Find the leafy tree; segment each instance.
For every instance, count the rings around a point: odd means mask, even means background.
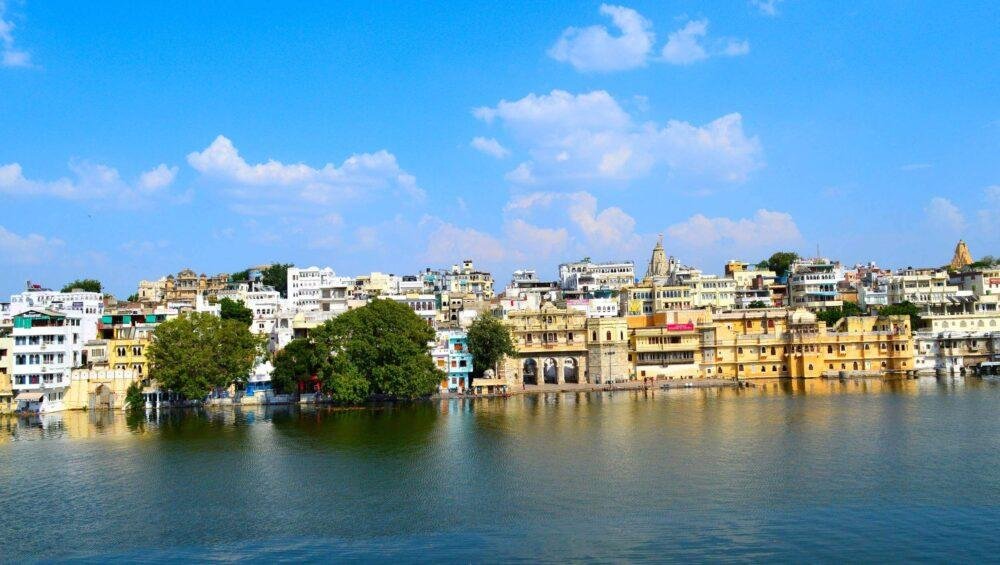
[[[473,357],[473,367],[474,377],[481,377],[486,369],[495,369],[497,364],[506,356],[514,356],[517,351],[509,328],[497,318],[489,314],[481,314],[473,321],[468,330],[468,338],[469,350]]]
[[[435,337],[434,331],[406,305],[393,300],[375,300],[364,306],[345,313],[327,322],[312,332],[310,337],[318,346],[323,365],[321,378],[334,395],[354,396],[363,389],[357,381],[359,377],[367,380],[370,394],[400,399],[413,399],[432,393],[443,376],[436,368],[428,352],[428,345]],[[353,391],[349,394],[337,389],[346,385]]]
[[[764,301],[756,300],[754,301],[753,301],[748,304],[748,308],[753,309],[758,309],[765,308],[768,306],[767,305]]]
[[[842,307],[826,309],[817,313],[817,318],[822,321],[826,322],[828,327],[832,327],[841,319],[845,317],[860,316],[864,315],[862,308],[855,303],[849,302],[844,302]]]
[[[230,274],[229,278],[230,282],[244,282],[248,281],[249,277],[249,269],[245,269],[245,270],[238,272]]]
[[[143,408],[145,404],[142,392],[142,385],[137,381],[133,381],[128,387],[126,391],[125,401],[126,409],[131,412],[139,410]]]
[[[914,330],[918,328],[920,323],[920,309],[914,304],[908,301],[904,301],[899,303],[882,307],[878,312],[880,316],[901,315],[906,315],[910,317],[911,325],[911,329]]]
[[[290,393],[296,390],[296,383],[307,380],[320,370],[320,361],[317,357],[317,349],[308,338],[296,338],[274,355],[273,368],[271,379],[273,388],[280,393]]]
[[[798,254],[794,252],[784,251],[774,252],[768,259],[760,263],[766,263],[767,268],[775,272],[777,276],[781,277],[789,274],[791,264],[799,258]]]
[[[276,263],[268,267],[262,271],[262,280],[263,284],[270,286],[279,292],[283,298],[287,298],[287,274],[288,268],[295,265],[288,263],[289,264]]]
[[[220,313],[221,318],[225,320],[235,320],[248,327],[253,323],[253,313],[250,309],[246,308],[243,301],[237,301],[227,298],[223,298],[218,302],[221,308]]]
[[[137,293],[133,293],[127,297],[126,301],[131,302],[137,302],[139,299],[139,294]]]
[[[66,284],[62,289],[62,292],[70,292],[76,289],[80,289],[89,292],[95,292],[100,293],[102,289],[102,285],[100,281],[95,279],[79,279]]]
[[[252,370],[256,359],[262,350],[262,340],[250,333],[248,326],[236,320],[226,320],[208,313],[194,312],[159,324],[154,331],[152,342],[148,349],[148,358],[151,364],[150,377],[156,380],[161,387],[177,392],[190,399],[202,399],[216,388],[227,387],[246,378]]]

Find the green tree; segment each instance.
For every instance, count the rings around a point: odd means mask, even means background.
[[[759,300],[754,300],[748,304],[748,308],[753,309],[757,309],[766,308],[767,304],[763,301]]]
[[[138,293],[134,293],[130,295],[129,295],[126,300],[128,302],[137,302],[139,299],[139,295]]]
[[[62,292],[70,292],[76,289],[80,289],[89,292],[95,292],[100,293],[102,290],[102,285],[100,281],[95,279],[79,279],[66,284],[62,289]]]
[[[245,269],[245,270],[238,272],[230,274],[229,280],[234,283],[239,282],[244,282],[248,281],[249,277],[249,269]]]
[[[435,337],[434,331],[406,305],[393,300],[374,300],[363,307],[347,312],[327,322],[312,332],[310,337],[319,345],[323,368],[321,375],[329,389],[336,395],[336,387],[347,382],[357,390],[356,381],[359,376],[367,380],[370,394],[399,399],[413,399],[433,393],[443,374],[435,368],[428,351],[428,345]],[[323,357],[328,350],[331,356]]]
[[[220,317],[224,320],[234,320],[239,322],[248,327],[253,323],[253,314],[251,310],[246,308],[243,301],[237,301],[227,298],[223,298],[219,301],[220,309]]]
[[[145,401],[142,392],[142,386],[140,382],[136,381],[131,383],[126,390],[125,403],[126,409],[131,412],[141,410],[145,405]]]
[[[788,275],[791,264],[799,258],[798,254],[794,252],[784,251],[774,252],[768,259],[760,263],[766,265],[768,269],[773,271],[780,277]]]
[[[148,358],[151,364],[150,375],[162,388],[177,392],[192,400],[203,399],[215,388],[227,387],[246,378],[249,374],[262,350],[262,340],[250,333],[248,326],[236,320],[225,320],[211,314],[194,312],[162,323],[155,329],[152,342],[148,349]]]
[[[287,274],[288,268],[295,265],[289,263],[287,264],[277,263],[271,265],[262,271],[262,280],[263,284],[270,286],[277,290],[283,298],[287,298]]]
[[[919,308],[914,304],[908,301],[904,301],[899,303],[882,307],[878,312],[880,316],[901,315],[906,315],[910,317],[911,325],[911,330],[917,330],[921,321],[919,316],[920,312]]]
[[[496,369],[496,365],[506,356],[514,356],[517,352],[513,338],[509,329],[501,320],[489,314],[479,314],[468,329],[468,338],[469,350],[473,357],[473,369],[474,377],[480,377],[488,369]]]
[[[862,308],[855,303],[849,302],[844,302],[842,307],[826,309],[817,313],[817,318],[822,321],[826,322],[828,327],[832,327],[841,319],[845,317],[861,316],[865,314]]]
[[[308,338],[296,338],[274,355],[273,368],[271,379],[272,385],[278,393],[290,393],[296,391],[298,383],[307,380],[317,373],[321,367],[320,361],[317,357],[317,348]]]

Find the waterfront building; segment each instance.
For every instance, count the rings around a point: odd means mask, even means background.
[[[70,385],[70,370],[81,363],[83,340],[81,334],[81,314],[75,310],[68,314],[46,309],[30,309],[14,315],[12,354],[14,358],[12,385],[17,410],[39,412],[52,412],[64,409],[63,400],[66,388]]]
[[[796,261],[791,266],[788,281],[788,307],[793,308],[804,308],[815,311],[841,307],[843,303],[838,295],[837,286],[842,277],[839,264],[823,258]]]
[[[14,393],[12,384],[13,368],[13,348],[14,340],[11,334],[11,328],[0,326],[0,414],[4,414],[13,411],[14,406],[13,401]]]
[[[748,379],[753,378],[808,378],[846,374],[906,373],[914,370],[914,349],[909,317],[891,316],[883,318],[872,316],[844,318],[830,329],[813,314],[800,308],[796,310],[754,310],[717,314],[702,330],[702,374],[707,377]]]
[[[133,372],[141,381],[148,378],[150,366],[147,357],[147,350],[152,338],[155,328],[167,318],[166,314],[159,313],[121,312],[103,315],[98,326],[100,339],[85,343],[85,364],[92,369],[106,368],[120,371],[127,370]]]
[[[634,372],[630,363],[628,350],[629,340],[629,330],[627,321],[620,317],[588,317],[586,321],[587,347],[586,382],[598,384],[627,381],[633,378]]]
[[[446,330],[437,332],[435,344],[431,351],[431,355],[436,367],[445,374],[439,385],[439,392],[464,393],[469,389],[473,367],[473,360],[468,348],[468,342],[467,333],[462,330]]]
[[[70,374],[70,381],[63,398],[63,410],[107,410],[124,409],[128,387],[134,382],[140,380],[140,376],[130,369],[73,369]]]
[[[994,310],[940,314],[927,314],[921,316],[922,328],[915,333],[915,345],[917,353],[917,369],[926,372],[961,373],[974,369],[983,362],[1000,360],[1000,313]]]
[[[591,297],[602,294],[608,297],[612,292],[635,283],[635,267],[633,261],[618,261],[595,263],[588,257],[576,262],[559,264],[560,287],[567,297]]]
[[[516,356],[508,357],[501,365],[499,375],[512,386],[575,383],[584,382],[587,366],[586,316],[582,311],[559,308],[548,302],[536,311],[511,311],[505,322],[511,330],[517,352]]]
[[[697,325],[707,323],[711,318],[710,310],[679,310],[658,312],[650,315],[628,316],[627,321],[629,336],[629,360],[633,367],[632,372],[637,379],[696,379],[700,374],[702,347],[701,335]]]

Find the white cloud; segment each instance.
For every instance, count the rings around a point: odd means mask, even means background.
[[[147,204],[151,195],[169,185],[177,171],[177,167],[168,167],[162,164],[150,171],[143,173],[134,186],[123,180],[118,170],[107,165],[91,163],[87,161],[71,160],[68,165],[73,174],[73,178],[63,177],[53,181],[43,181],[30,179],[26,177],[20,164],[12,163],[0,166],[0,192],[18,196],[42,196],[60,198],[70,200],[100,200],[123,207],[133,207]]]
[[[4,19],[5,11],[5,3],[0,0],[0,66],[7,67],[32,67],[30,55],[28,52],[18,49],[15,45],[15,41],[13,33],[15,26],[11,21]]]
[[[947,199],[942,197],[933,197],[925,209],[927,219],[931,226],[953,232],[960,232],[964,229],[966,225],[964,216],[957,206]]]
[[[748,41],[731,38],[723,38],[706,43],[709,23],[707,19],[689,21],[680,29],[670,33],[661,54],[664,61],[677,65],[689,65],[707,59],[712,56],[741,56],[750,53],[750,45]]]
[[[708,58],[708,53],[701,44],[701,39],[707,34],[708,20],[703,19],[689,21],[679,30],[672,32],[668,35],[668,40],[662,51],[663,59],[671,64],[688,65]]]
[[[751,4],[758,8],[761,13],[768,16],[776,16],[778,13],[777,6],[784,0],[751,0]]]
[[[4,262],[10,264],[36,265],[50,261],[64,247],[64,242],[58,239],[45,237],[37,234],[32,234],[21,236],[0,226],[0,258]]]
[[[425,193],[417,186],[415,177],[400,168],[394,155],[384,150],[373,153],[353,154],[338,167],[329,162],[321,168],[314,168],[302,163],[286,164],[272,159],[264,163],[248,164],[229,139],[220,135],[202,152],[192,152],[187,156],[188,164],[207,177],[227,182],[233,194],[245,199],[267,199],[286,204],[290,197],[318,204],[333,203],[343,198],[367,195],[391,187],[413,198],[422,198]]]
[[[531,184],[549,180],[575,181],[609,179],[622,180],[647,176],[655,166],[662,165],[672,173],[689,174],[732,182],[742,181],[753,171],[763,166],[761,146],[758,139],[744,134],[741,114],[728,114],[700,127],[674,119],[661,128],[652,122],[640,123],[634,120],[608,92],[601,90],[575,95],[559,89],[547,94],[530,94],[517,101],[502,100],[494,107],[477,108],[473,115],[488,123],[498,121],[524,145],[532,158],[508,173],[507,179],[518,184]]]
[[[149,171],[142,173],[139,180],[139,187],[151,192],[154,192],[170,185],[173,183],[179,170],[177,166],[169,167],[165,164],[161,164]]]
[[[697,214],[682,222],[667,227],[667,233],[670,238],[689,248],[729,248],[740,251],[745,251],[793,244],[801,241],[801,233],[790,214],[763,209],[759,209],[752,218],[731,219],[726,217],[709,218],[702,214]]]
[[[619,207],[609,207],[601,210],[595,197],[588,192],[581,191],[572,193],[538,192],[513,197],[504,208],[504,212],[517,220],[532,216],[549,221],[566,221],[568,225],[557,228],[565,231],[566,226],[573,228],[573,232],[566,231],[567,238],[564,243],[563,248],[573,243],[582,253],[591,251],[625,253],[636,248],[640,239],[635,233],[635,220]]]
[[[568,231],[564,228],[546,228],[533,225],[522,219],[518,218],[505,222],[504,229],[507,240],[505,247],[510,250],[516,260],[529,260],[549,257],[563,252],[567,248],[570,238]]]
[[[506,157],[510,154],[510,151],[493,138],[488,138],[477,136],[471,141],[470,146],[483,153],[494,157],[498,159],[502,159]]]
[[[750,51],[749,41],[743,40],[730,39],[726,41],[722,54],[728,56],[740,56],[748,54]]]
[[[469,258],[479,261],[492,262],[498,262],[504,260],[506,253],[506,246],[498,239],[488,234],[472,228],[463,228],[446,222],[438,218],[426,215],[420,222],[419,227],[428,233],[427,245],[422,257],[426,262],[443,264]]]
[[[603,72],[623,70],[644,66],[655,41],[651,23],[635,10],[626,7],[602,4],[600,8],[600,13],[611,18],[613,24],[620,31],[620,35],[611,35],[605,26],[597,25],[581,28],[570,27],[565,30],[557,42],[549,51],[549,56],[558,61],[568,63],[580,71],[590,71]]]

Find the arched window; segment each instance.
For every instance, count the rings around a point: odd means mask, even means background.
[[[606,334],[606,339],[607,341],[611,341],[612,337],[611,336],[611,331],[607,331]]]

